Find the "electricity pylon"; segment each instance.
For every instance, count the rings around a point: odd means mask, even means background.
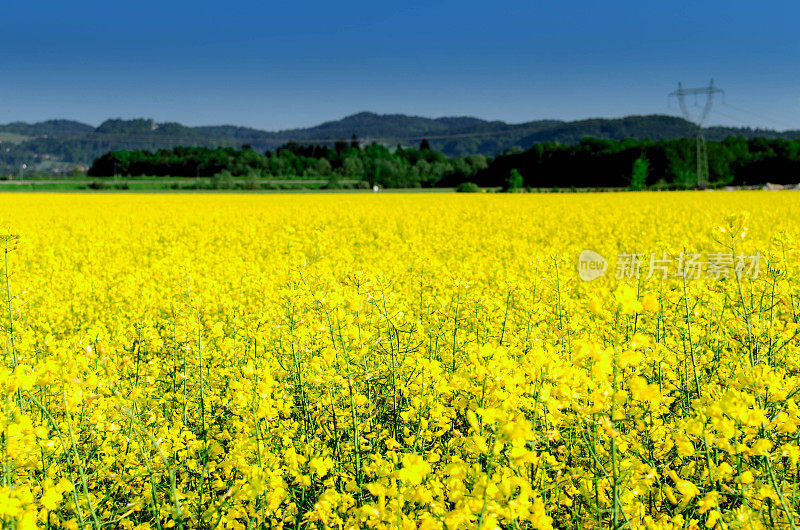
[[[697,186],[704,189],[708,184],[709,175],[706,143],[703,134],[703,125],[709,114],[713,103],[713,98],[714,94],[718,93],[722,94],[724,103],[724,90],[716,87],[712,78],[710,83],[707,87],[691,88],[683,88],[680,82],[678,84],[678,90],[671,92],[668,96],[668,104],[671,100],[671,97],[675,96],[683,113],[686,120],[696,125],[697,161]],[[695,105],[697,105],[697,96],[706,95],[706,101],[699,116],[695,119],[686,104],[685,96],[692,95],[695,97]]]

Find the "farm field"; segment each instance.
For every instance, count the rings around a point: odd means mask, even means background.
[[[19,193],[0,195],[2,317],[0,519],[4,528],[234,528],[486,528],[796,528],[800,521],[800,437],[798,318],[800,314],[800,194],[793,192],[712,192],[567,194],[77,194]]]
[[[0,144],[4,143],[13,144],[19,143],[29,139],[29,137],[22,135],[6,132],[4,131],[0,131]]]
[[[56,179],[36,175],[22,178],[17,177],[13,180],[0,180],[0,192],[23,192],[40,191],[55,192],[96,190],[117,191],[126,190],[143,192],[196,191],[206,191],[215,190],[213,179],[203,177],[198,179],[190,178],[148,177],[117,179],[102,179],[90,180],[68,177]],[[242,178],[237,181],[232,181],[231,189],[246,190],[250,192],[263,189],[265,192],[318,190],[326,184],[327,180],[303,179],[284,180],[276,179],[263,179],[247,183]],[[360,181],[354,180],[341,180],[341,185],[354,186]]]

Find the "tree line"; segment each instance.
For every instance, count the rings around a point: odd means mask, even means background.
[[[159,176],[207,177],[224,174],[229,177],[246,177],[262,179],[325,179],[334,184],[341,179],[350,179],[384,187],[454,187],[469,181],[483,187],[528,188],[576,187],[581,188],[690,188],[696,185],[696,142],[694,138],[650,141],[585,138],[576,145],[539,142],[526,151],[508,151],[493,158],[483,156],[449,157],[435,150],[424,139],[419,148],[390,147],[374,143],[362,147],[354,136],[349,142],[342,140],[331,146],[289,142],[274,151],[256,152],[247,145],[238,148],[180,147],[156,150],[112,151],[96,159],[87,173],[94,177],[150,175]],[[722,141],[707,141],[710,186],[762,184],[768,182],[783,184],[800,182],[800,140],[730,137]]]
[[[567,145],[555,143],[540,143],[523,152],[508,153],[495,157],[485,170],[478,171],[472,181],[481,186],[507,186],[512,170],[519,170],[523,187],[540,188],[560,187],[619,188],[655,187],[668,188],[691,188],[697,184],[697,144],[694,138],[653,141],[624,140],[620,141],[585,138],[576,145]],[[788,184],[800,182],[800,140],[730,137],[722,141],[710,141],[706,143],[709,169],[709,184],[713,187],[732,185],[755,185],[767,183]]]
[[[267,179],[324,179],[334,182],[343,179],[355,179],[383,187],[424,187],[456,185],[488,167],[488,159],[481,155],[451,158],[431,149],[426,141],[422,142],[419,149],[400,147],[391,148],[375,143],[363,146],[354,138],[348,142],[341,140],[332,147],[311,144],[287,143],[274,151],[256,152],[248,144],[239,149],[229,148],[182,147],[156,150],[112,151],[96,159],[87,172],[89,176],[98,177],[146,175],[157,176],[209,177],[225,172],[231,176]]]

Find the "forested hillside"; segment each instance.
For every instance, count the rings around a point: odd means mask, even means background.
[[[556,142],[573,146],[586,137],[619,140],[629,138],[655,141],[694,136],[693,125],[683,119],[664,115],[632,116],[616,119],[593,119],[569,122],[543,120],[512,124],[469,117],[424,118],[398,114],[386,115],[363,112],[339,120],[327,122],[314,127],[271,132],[231,125],[191,127],[176,123],[157,123],[149,119],[123,120],[109,120],[96,127],[68,120],[53,120],[34,124],[16,123],[0,126],[0,173],[14,173],[24,164],[35,171],[64,172],[75,166],[88,167],[94,159],[110,151],[170,149],[179,146],[219,148],[248,146],[258,152],[273,150],[291,141],[322,144],[332,148],[338,139],[349,141],[355,136],[364,144],[373,142],[387,146],[417,147],[423,138],[427,139],[431,148],[449,157],[473,155],[494,156],[510,150],[525,150],[537,143]],[[706,130],[706,137],[711,140],[722,140],[729,136],[800,139],[800,131],[783,131],[714,127]]]

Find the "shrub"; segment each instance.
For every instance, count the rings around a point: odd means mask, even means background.
[[[465,193],[476,193],[481,191],[480,187],[476,184],[472,182],[463,182],[456,187],[456,192]]]
[[[235,186],[235,180],[232,174],[228,170],[224,170],[221,172],[216,174],[211,177],[210,187],[213,189],[233,189]]]
[[[333,174],[335,175],[331,175],[326,184],[322,186],[322,189],[331,189],[333,190],[338,189],[342,189],[343,187],[337,175]]]
[[[254,171],[249,171],[246,175],[243,181],[242,185],[243,189],[248,190],[257,190],[261,189],[260,175]]]

